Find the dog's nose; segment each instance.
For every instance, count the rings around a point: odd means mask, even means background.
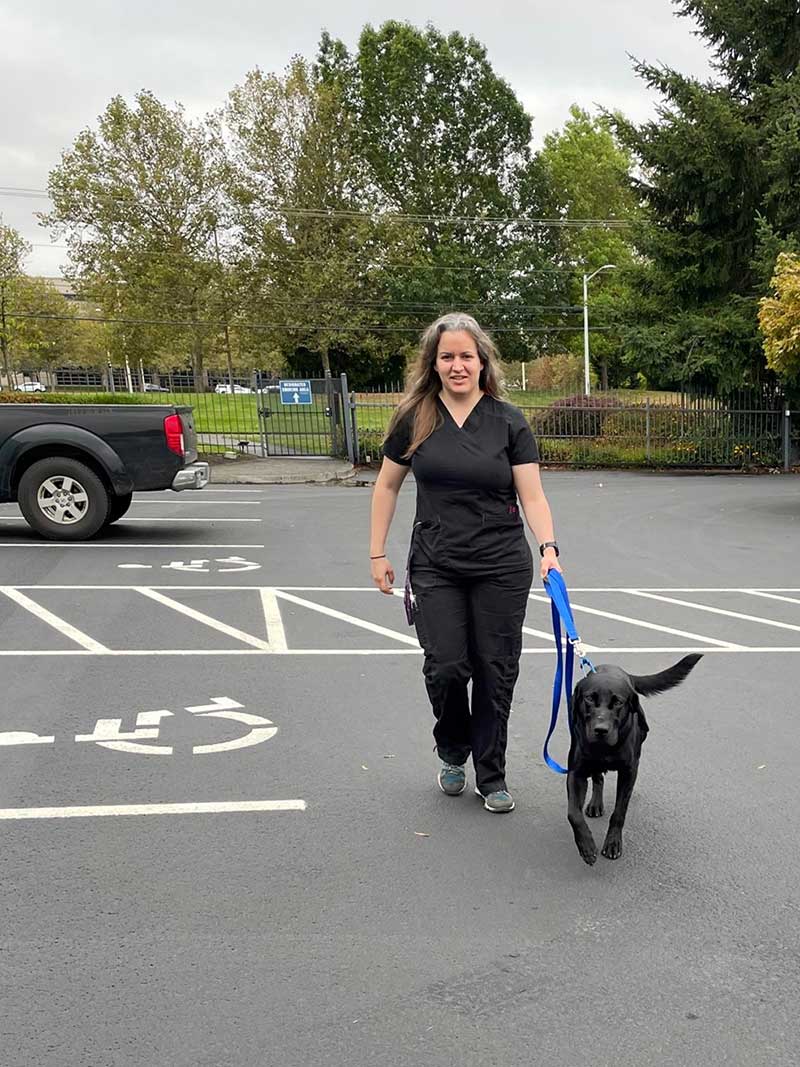
[[[597,725],[594,729],[596,736],[600,737],[604,737],[608,735],[609,731],[609,727],[606,725]]]

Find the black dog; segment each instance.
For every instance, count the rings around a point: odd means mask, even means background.
[[[581,856],[589,866],[597,861],[597,848],[583,813],[589,776],[593,784],[592,795],[585,814],[597,818],[603,814],[603,774],[610,770],[618,771],[616,800],[601,855],[615,860],[622,854],[622,831],[629,802],[637,776],[641,747],[649,729],[638,697],[663,692],[681,683],[702,657],[692,653],[661,673],[645,676],[633,676],[616,666],[601,665],[577,684],[572,696],[572,735],[567,775],[568,817]]]

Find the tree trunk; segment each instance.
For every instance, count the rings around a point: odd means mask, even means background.
[[[3,284],[0,288],[0,350],[2,353],[3,366],[6,380],[6,388],[10,389],[11,385],[9,359],[6,329],[5,302],[5,287]]]
[[[609,387],[608,382],[608,365],[605,360],[601,362],[601,388],[603,391],[607,391]]]
[[[205,385],[203,379],[203,345],[202,328],[196,324],[194,331],[192,354],[192,365],[194,381],[194,387],[196,392],[205,392]]]

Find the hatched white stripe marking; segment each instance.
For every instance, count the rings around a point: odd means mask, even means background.
[[[261,588],[260,593],[266,626],[267,642],[272,652],[285,652],[288,648],[285,632],[276,593],[275,588]]]
[[[3,586],[0,590],[4,595],[59,632],[64,636],[82,646],[84,650],[95,653],[105,654],[110,651],[106,646],[92,638],[34,601],[25,594],[16,589]]]
[[[209,627],[263,651],[270,651],[270,646],[266,641],[225,623],[147,587],[135,587],[137,592],[167,607]]]
[[[687,638],[707,644],[711,644],[730,649],[740,650],[743,646],[730,642],[716,639],[684,630],[673,628],[622,615],[585,606],[573,602],[572,607],[585,613],[607,618],[643,628],[653,630]],[[534,594],[530,594],[530,599],[549,604],[551,600],[546,596],[541,596]]]
[[[727,617],[748,621],[796,632],[800,632],[800,625],[787,623],[748,614],[697,603],[653,593],[631,589],[625,589],[629,594],[693,609]]]
[[[330,617],[347,622],[353,625],[412,646],[417,651],[420,647],[417,640],[397,631],[372,623],[348,614],[307,600],[296,596],[281,589],[275,589],[276,595],[280,598]]]

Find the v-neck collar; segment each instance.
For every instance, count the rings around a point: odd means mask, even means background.
[[[479,398],[470,410],[463,422],[459,426],[449,409],[440,396],[436,398],[455,428],[459,431],[464,431],[471,418],[487,394],[483,392]]]

